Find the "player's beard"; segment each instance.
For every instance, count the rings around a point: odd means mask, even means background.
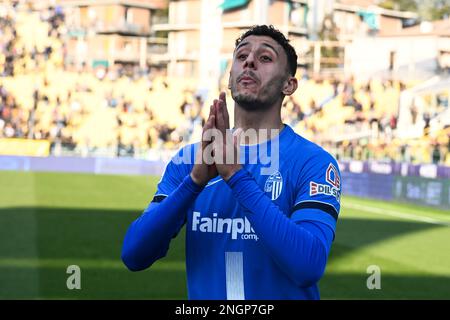
[[[232,88],[232,97],[235,102],[242,108],[247,111],[264,111],[270,109],[273,105],[278,99],[282,98],[281,91],[281,81],[273,81],[266,86],[259,89],[259,93],[243,93],[237,91],[236,87]]]

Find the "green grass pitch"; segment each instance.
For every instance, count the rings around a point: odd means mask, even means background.
[[[149,269],[135,273],[128,271],[119,259],[123,237],[130,223],[137,218],[152,198],[159,177],[147,177],[53,173],[33,173],[2,171],[0,175],[0,299],[187,299],[184,257],[184,229],[172,243],[167,257],[157,262]],[[412,205],[353,198],[344,196],[336,235],[325,274],[319,283],[322,299],[450,299],[450,212]],[[69,276],[66,272],[68,265],[78,265],[81,269],[81,290],[67,290],[66,281]],[[381,268],[381,289],[369,290],[366,284],[368,276],[367,267],[375,264]]]

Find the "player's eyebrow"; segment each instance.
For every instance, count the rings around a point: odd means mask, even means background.
[[[262,43],[262,45],[268,47],[273,50],[276,55],[277,57],[278,55],[277,49],[276,51],[275,48],[271,45],[267,43]]]
[[[270,48],[276,55],[277,57],[278,55],[278,53],[273,46],[267,43],[264,42],[260,45]],[[237,52],[240,48],[249,44],[249,42],[242,42],[236,47],[235,52]]]
[[[235,52],[236,52],[242,47],[249,44],[249,42],[242,42],[235,48]]]

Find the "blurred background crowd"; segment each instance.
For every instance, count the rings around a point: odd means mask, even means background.
[[[67,39],[71,31],[65,6],[50,6],[35,11],[31,2],[10,1],[3,2],[0,12],[0,139],[23,139],[46,140],[50,142],[50,155],[86,155],[148,157],[150,150],[174,150],[185,144],[198,140],[210,103],[226,87],[227,67],[217,85],[209,91],[199,90],[197,77],[172,75],[162,68],[125,63],[105,66],[76,62]],[[283,121],[291,126],[301,135],[322,145],[339,159],[378,160],[419,163],[450,164],[450,134],[448,106],[449,88],[445,88],[436,94],[424,95],[408,104],[407,114],[400,109],[403,93],[424,83],[422,79],[369,76],[362,79],[353,74],[328,74],[312,73],[300,66],[298,74],[299,88],[294,95],[285,99],[282,111]],[[408,125],[416,128],[414,136],[401,134],[400,117],[408,118]],[[233,100],[228,95],[227,100],[232,114]]]

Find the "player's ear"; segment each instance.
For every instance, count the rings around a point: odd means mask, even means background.
[[[292,76],[289,76],[287,80],[285,82],[283,88],[282,93],[287,96],[291,95],[295,92],[298,87],[298,82],[296,78]]]

